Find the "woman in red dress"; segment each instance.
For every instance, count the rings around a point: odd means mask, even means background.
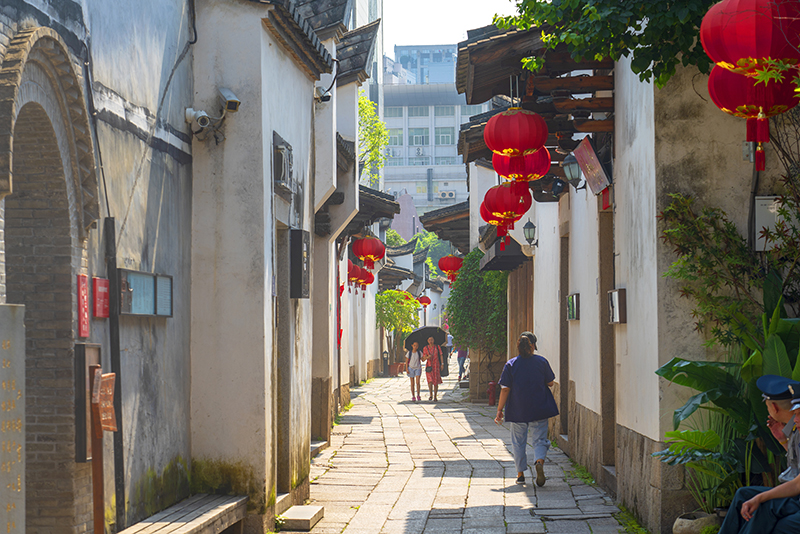
[[[440,366],[441,352],[441,347],[434,344],[434,337],[428,337],[428,344],[423,350],[422,361],[426,362],[426,376],[429,389],[429,400],[438,401],[438,385],[442,383]]]

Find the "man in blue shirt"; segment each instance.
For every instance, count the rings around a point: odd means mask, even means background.
[[[504,419],[503,409],[505,408],[505,420],[511,423],[511,434],[512,450],[518,474],[517,483],[525,485],[524,471],[527,467],[527,456],[526,452],[528,428],[531,427],[534,452],[534,464],[537,475],[536,484],[541,487],[547,481],[542,467],[551,442],[547,439],[548,419],[557,415],[559,412],[550,388],[554,382],[555,376],[547,360],[541,356],[534,354],[536,339],[533,334],[526,332],[520,336],[518,343],[519,355],[506,363],[501,374],[500,383],[501,389],[495,422],[500,425]]]

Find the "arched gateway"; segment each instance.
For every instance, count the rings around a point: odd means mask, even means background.
[[[18,31],[0,62],[0,200],[0,252],[5,251],[5,261],[0,253],[0,302],[25,305],[26,345],[26,504],[27,532],[50,532],[57,526],[73,532],[83,531],[91,521],[91,488],[90,465],[75,463],[75,372],[74,351],[77,323],[76,275],[86,271],[88,260],[87,231],[99,217],[98,190],[92,140],[79,69],[61,37],[53,29],[38,27]]]

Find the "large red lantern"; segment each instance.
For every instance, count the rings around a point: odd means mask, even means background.
[[[709,77],[708,88],[711,99],[722,111],[747,120],[747,141],[759,143],[756,154],[756,170],[765,170],[764,153],[760,143],[769,142],[769,117],[785,112],[797,105],[798,99],[795,95],[793,83],[786,76],[782,82],[772,82],[767,85],[757,82],[753,79],[715,66]]]
[[[464,260],[453,255],[449,255],[441,258],[438,263],[439,269],[443,271],[451,282],[455,282],[458,270],[462,267],[463,261]]]
[[[532,204],[532,198],[529,189],[518,190],[509,183],[504,183],[493,187],[488,190],[484,198],[484,203],[488,212],[497,217],[508,221],[512,221],[508,228],[513,229],[513,222],[517,220],[529,210]]]
[[[537,150],[546,142],[548,134],[547,126],[543,118],[536,113],[519,108],[513,107],[506,111],[496,114],[490,118],[484,129],[484,139],[488,148],[496,153],[511,156],[521,156],[528,152]]]
[[[365,298],[367,286],[373,283],[375,279],[373,274],[369,270],[365,269],[360,269],[360,273],[358,283],[361,287],[362,293],[362,298]]]
[[[508,225],[519,220],[521,216],[512,221],[510,221],[503,219],[491,214],[486,207],[483,201],[480,206],[480,215],[484,221],[496,227],[497,236],[500,240],[500,249],[505,251],[505,245],[508,238]]]
[[[539,179],[543,177],[550,171],[551,163],[550,153],[544,146],[537,150],[529,153],[523,156],[508,156],[495,153],[492,157],[492,164],[497,174],[506,179],[514,181],[530,181]]]
[[[431,304],[431,299],[426,296],[422,296],[417,299],[420,304],[425,308],[429,305]]]
[[[386,249],[384,244],[378,239],[372,236],[368,236],[355,241],[352,246],[353,253],[364,262],[365,269],[374,269],[374,262],[379,261],[385,256]]]
[[[700,29],[701,43],[709,57],[719,66],[737,73],[753,77],[758,71],[771,70],[770,60],[781,60],[790,64],[800,64],[800,3],[793,0],[724,0],[711,7],[704,17]]]

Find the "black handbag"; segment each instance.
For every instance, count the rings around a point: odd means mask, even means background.
[[[426,373],[429,373],[433,371],[433,366],[429,365],[428,364],[425,368]]]

